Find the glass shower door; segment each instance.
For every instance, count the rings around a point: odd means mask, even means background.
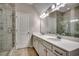
[[[9,5],[3,4],[2,3],[2,8],[0,10],[0,55],[7,55],[12,48],[12,13],[11,9],[7,7]]]

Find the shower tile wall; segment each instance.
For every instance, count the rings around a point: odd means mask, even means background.
[[[2,32],[2,27],[3,29],[2,24],[3,26],[2,18],[2,14],[1,16],[2,11],[0,9],[0,52],[2,48],[2,39],[3,39],[2,35],[3,33]]]
[[[0,6],[2,5],[4,7],[0,7],[1,10],[2,9],[1,11],[0,9],[0,51],[9,50],[12,48],[12,31],[11,33],[12,27],[12,12],[10,7],[7,3],[7,5],[5,4],[1,4]]]
[[[1,38],[0,38],[0,51],[1,51]],[[1,36],[0,36],[1,37]]]

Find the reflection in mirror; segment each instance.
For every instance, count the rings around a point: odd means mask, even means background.
[[[50,34],[56,34],[56,12],[52,12],[54,13],[49,14],[49,16],[45,17],[47,18],[41,19],[41,33]]]
[[[61,17],[57,19],[57,33],[61,35],[70,36],[72,36],[79,37],[79,26],[78,28],[79,24],[79,18],[77,22],[76,19],[74,19],[75,21],[72,20],[72,21],[68,19],[66,19],[66,20]],[[43,20],[41,20],[41,32],[47,34],[56,34],[56,22],[55,24],[56,20],[55,18],[53,19],[52,17],[50,20],[50,16],[48,17],[47,17]],[[53,22],[53,20],[54,20],[54,21]]]
[[[70,36],[79,37],[79,19],[78,15],[79,17],[78,11],[79,13],[79,7],[72,9],[66,12],[58,14],[57,17],[57,33],[61,35]],[[62,16],[59,15],[63,14],[62,15]]]
[[[67,36],[79,37],[79,6],[69,9],[66,10],[68,11],[62,11],[64,12],[57,10],[59,11],[55,11],[49,14],[49,16],[45,17],[47,18],[41,19],[41,30],[40,28],[41,32],[41,33],[48,34],[57,34]]]

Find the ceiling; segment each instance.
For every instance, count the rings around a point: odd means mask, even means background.
[[[39,14],[40,14],[46,11],[53,3],[35,3],[33,4],[32,4],[35,8]]]
[[[46,11],[53,3],[24,3],[26,4],[22,4],[26,6],[27,5],[31,5],[33,8],[34,6],[34,8],[39,14],[39,15]],[[63,12],[67,11],[68,8],[72,8],[79,5],[78,3],[67,3],[65,7],[61,8],[60,9],[59,11]]]

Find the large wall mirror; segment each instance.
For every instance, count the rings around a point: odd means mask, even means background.
[[[47,18],[41,19],[41,30],[40,28],[41,32],[41,33],[48,34],[56,34],[56,12],[49,14],[49,16],[45,17]]]
[[[66,8],[60,8],[60,10],[58,10],[49,14],[49,16],[45,17],[47,18],[41,19],[41,32],[46,34],[50,33],[48,34],[57,34],[61,35],[66,36],[79,37],[79,5],[76,4],[77,6],[73,8],[69,8],[65,7]],[[68,4],[71,5],[72,7],[72,4]],[[74,7],[74,4],[73,5]],[[67,6],[68,6],[68,5],[67,4]]]
[[[70,10],[63,13],[57,13],[57,33],[61,35],[68,36],[79,37],[79,7],[75,7],[77,8],[74,8]],[[62,15],[61,17],[59,16]]]
[[[79,37],[79,7],[77,7],[72,9],[71,9],[65,12],[63,12],[57,11],[50,14],[48,15],[50,16],[48,16],[44,19],[41,20],[41,31],[42,33],[46,33],[46,34],[48,33],[51,34],[49,33],[53,34],[57,34],[67,36]]]

